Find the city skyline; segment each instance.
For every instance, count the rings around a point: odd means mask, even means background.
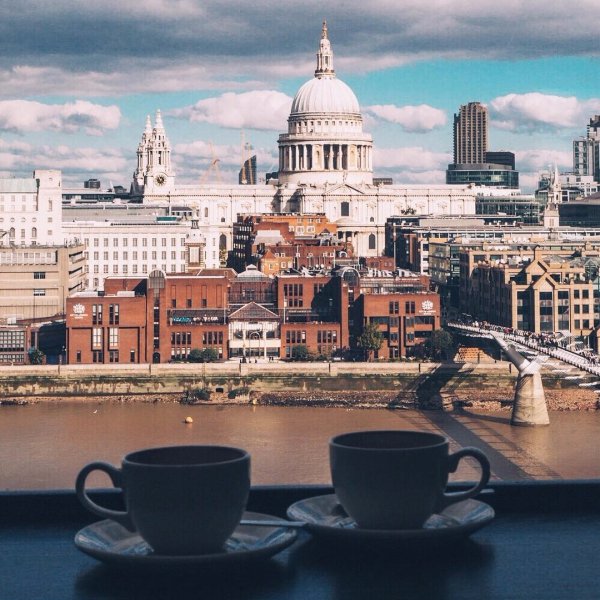
[[[135,152],[147,115],[161,109],[173,151],[172,162],[179,182],[215,181],[208,167],[218,157],[223,181],[234,183],[247,152],[242,152],[242,141],[253,144],[259,177],[277,168],[277,135],[286,130],[291,101],[299,86],[313,76],[322,19],[328,22],[336,73],[358,96],[367,131],[374,137],[374,176],[393,177],[396,183],[444,183],[446,165],[452,162],[452,120],[460,105],[479,100],[489,109],[489,149],[514,151],[523,191],[533,191],[539,172],[555,164],[562,170],[572,170],[572,140],[584,134],[589,118],[600,113],[600,92],[595,85],[599,53],[593,17],[600,17],[600,6],[585,0],[575,9],[562,0],[552,7],[540,2],[435,2],[424,6],[411,0],[398,5],[378,0],[367,7],[353,1],[326,8],[315,2],[282,8],[270,0],[246,5],[240,2],[150,1],[142,12],[111,0],[103,0],[92,6],[62,0],[46,5],[28,1],[7,3],[0,45],[0,175],[24,176],[36,168],[61,168],[66,185],[77,185],[91,177],[128,187],[135,167]]]

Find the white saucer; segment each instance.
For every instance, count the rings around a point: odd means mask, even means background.
[[[492,520],[495,514],[492,507],[480,501],[470,499],[451,505],[438,514],[432,515],[421,528],[408,530],[376,530],[362,529],[345,513],[335,494],[307,498],[295,503],[288,508],[287,514],[290,519],[305,522],[308,530],[315,535],[337,542],[366,542],[397,543],[408,542],[423,543],[457,539],[466,537]]]
[[[169,556],[156,554],[138,534],[130,532],[119,524],[111,520],[103,520],[83,528],[76,535],[74,541],[79,550],[105,563],[122,566],[179,566],[232,564],[259,558],[267,558],[289,546],[297,537],[296,531],[285,527],[267,526],[239,525],[226,543],[222,552],[210,554],[187,556]],[[284,519],[252,512],[245,512],[242,518],[257,521],[279,521],[286,523]]]

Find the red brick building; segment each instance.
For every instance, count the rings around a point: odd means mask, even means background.
[[[337,237],[337,225],[329,221],[324,213],[308,214],[297,214],[287,213],[281,214],[267,215],[263,214],[239,215],[237,220],[233,225],[233,246],[230,259],[230,263],[236,270],[241,271],[248,265],[257,263],[259,246],[278,243],[295,243],[296,238],[317,239],[325,235]],[[298,268],[292,259],[286,268]],[[295,254],[289,258],[295,259]]]
[[[282,319],[281,330],[281,358],[292,358],[294,346],[305,345],[310,352],[318,356],[330,357],[349,345],[348,312],[348,284],[340,277],[332,277],[328,275],[307,276],[286,274],[277,277],[277,301]]]
[[[108,363],[144,363],[149,361],[147,346],[147,299],[144,294],[123,290],[117,292],[100,295],[96,292],[82,292],[68,298],[66,312],[67,334],[67,362],[75,364]]]
[[[428,290],[427,277],[361,277],[355,268],[344,268],[331,275],[287,274],[271,278],[252,266],[236,276],[230,269],[213,270],[193,275],[168,275],[156,270],[147,278],[106,278],[104,292],[81,292],[67,299],[67,359],[69,363],[163,363],[187,358],[192,349],[214,349],[219,358],[293,358],[295,346],[304,345],[313,356],[331,357],[350,347],[351,334],[358,337],[367,323],[376,322],[383,333],[385,342],[377,357],[384,359],[409,355],[439,324],[439,297]]]
[[[440,328],[440,299],[438,294],[429,290],[429,278],[423,275],[411,277],[383,277],[361,278],[354,290],[356,299],[352,307],[353,323],[353,331],[356,336],[360,335],[367,324],[375,324],[383,336],[383,344],[380,350],[376,352],[374,358],[389,359],[413,356],[419,352],[419,348],[431,335],[432,331]]]
[[[282,242],[273,244],[261,243],[256,249],[257,266],[263,272],[270,275],[276,275],[291,269],[300,270],[304,268],[311,270],[319,269],[329,271],[342,259],[354,258],[353,244],[329,238],[295,238],[292,243]]]

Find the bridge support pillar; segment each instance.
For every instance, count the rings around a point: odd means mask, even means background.
[[[543,386],[540,371],[532,373],[519,373],[517,380],[511,421],[511,425],[522,426],[534,426],[549,425],[549,419]]]

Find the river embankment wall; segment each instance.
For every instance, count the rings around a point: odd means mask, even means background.
[[[0,366],[0,404],[19,404],[41,402],[134,402],[178,402],[188,393],[200,388],[210,390],[209,404],[246,403],[275,405],[316,406],[386,407],[453,410],[468,407],[491,409],[511,408],[516,378],[516,369],[509,362],[491,363],[244,363],[230,362],[201,364]],[[579,386],[578,381],[550,372],[542,374],[546,398],[551,410],[595,410],[599,407],[594,389]],[[245,392],[232,398],[232,392]]]

